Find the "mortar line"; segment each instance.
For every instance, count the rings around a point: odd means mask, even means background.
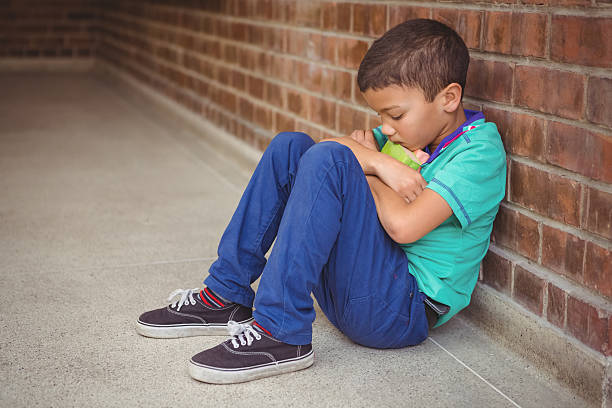
[[[473,374],[478,378],[488,385],[499,394],[506,399],[516,407],[521,408],[521,406],[488,381],[471,368],[452,353],[445,348],[431,337],[428,337],[428,339],[440,348],[454,359]]]

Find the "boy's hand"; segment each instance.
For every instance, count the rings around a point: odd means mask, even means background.
[[[371,130],[354,130],[348,137],[352,139],[359,143],[365,147],[375,151],[379,151],[378,144]]]
[[[421,164],[425,163],[429,159],[430,155],[424,151],[419,149],[413,152]]]
[[[401,196],[405,201],[410,202],[414,201],[423,191],[426,187],[427,183],[419,172],[390,157],[390,159],[380,163],[376,168],[376,174],[380,180]]]

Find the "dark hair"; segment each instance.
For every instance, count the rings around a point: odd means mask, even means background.
[[[451,28],[437,21],[426,19],[416,19],[403,22],[388,31],[373,43],[362,60],[358,71],[357,80],[361,92],[371,89],[377,90],[393,85],[421,88],[427,101],[432,102],[437,94],[448,85],[452,83],[458,83],[462,88],[462,96],[465,85],[469,60],[469,55],[466,45],[459,35]]]

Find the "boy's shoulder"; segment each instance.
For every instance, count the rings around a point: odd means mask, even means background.
[[[506,159],[506,154],[500,134],[495,123],[482,120],[465,128],[465,132],[445,148],[446,154],[442,155],[438,164],[443,167],[450,162],[458,160],[466,160],[475,164],[480,163],[484,166],[490,165],[491,161],[498,162]]]

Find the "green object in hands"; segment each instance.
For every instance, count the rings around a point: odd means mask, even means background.
[[[418,171],[420,168],[421,164],[414,153],[400,145],[392,142],[382,133],[380,126],[376,128],[372,129],[375,138],[380,145],[383,141],[387,140],[386,141],[381,150],[382,153],[390,156],[410,167]]]
[[[410,167],[418,171],[421,165],[414,153],[400,145],[392,142],[389,139],[382,148],[381,152],[390,156]]]
[[[421,169],[421,162],[416,158],[415,154],[401,145],[396,144],[389,140],[387,142],[380,151],[380,152],[390,156],[397,160],[401,161],[403,163],[407,166],[417,170]]]

